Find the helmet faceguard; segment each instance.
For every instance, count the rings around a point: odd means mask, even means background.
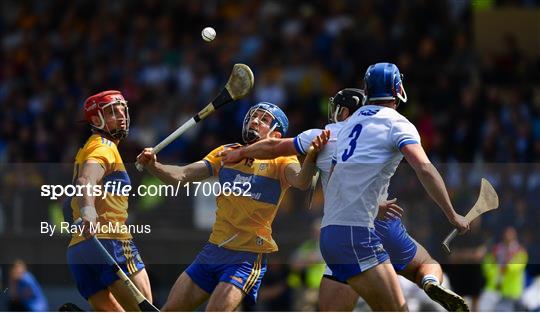
[[[127,102],[119,91],[109,90],[92,96],[87,99],[84,104],[84,110],[85,118],[92,128],[99,132],[105,133],[114,139],[120,140],[126,138],[129,132],[130,120],[129,111]],[[122,129],[118,127],[120,118],[116,116],[114,105],[120,105],[124,106],[125,112],[125,117],[126,129]],[[111,115],[115,122],[116,128],[114,129],[110,129],[107,124],[105,118],[106,115]],[[98,117],[99,123],[95,125],[92,117]]]
[[[333,123],[338,122],[338,116],[340,116],[343,108],[349,108],[349,115],[356,111],[364,102],[365,96],[363,90],[354,88],[346,88],[341,90],[332,97],[329,98],[328,107],[328,117],[329,121]]]
[[[272,121],[269,126],[269,133],[275,130],[281,133],[282,136],[284,136],[287,130],[288,126],[288,120],[284,112],[277,106],[273,104],[266,102],[262,102],[257,104],[250,108],[245,117],[243,123],[242,138],[245,143],[250,144],[262,139],[258,129],[252,128],[250,124],[256,112],[263,112],[263,115],[257,118],[260,124],[261,123],[266,113],[267,114],[272,117]]]

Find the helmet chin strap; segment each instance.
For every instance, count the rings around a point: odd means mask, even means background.
[[[103,130],[106,124],[102,113],[99,109],[98,114],[98,116],[100,120],[100,125],[91,125],[101,130]]]
[[[397,98],[399,98],[403,103],[407,102],[408,98],[405,90],[402,84],[401,85],[401,89],[403,93],[403,96],[401,93],[397,93]]]
[[[338,122],[338,116],[340,113],[341,109],[342,109],[340,105],[336,105],[336,110],[334,111],[333,122],[336,123]]]

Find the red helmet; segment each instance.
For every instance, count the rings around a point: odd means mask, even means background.
[[[104,131],[116,139],[121,139],[127,136],[129,129],[129,123],[130,121],[127,103],[120,91],[112,90],[107,90],[91,96],[85,100],[83,107],[86,121],[94,128],[100,131]],[[109,130],[104,119],[104,109],[115,104],[120,104],[125,106],[126,118],[126,130],[119,129]],[[97,125],[93,123],[92,118],[94,116],[98,117],[100,122]],[[110,109],[114,117],[114,110]]]

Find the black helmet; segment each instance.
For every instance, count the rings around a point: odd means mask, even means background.
[[[365,95],[363,90],[355,88],[346,88],[336,93],[336,95],[330,98],[329,101],[328,117],[330,122],[338,122],[337,117],[341,112],[341,108],[345,107],[349,109],[349,113],[350,115],[363,105]]]

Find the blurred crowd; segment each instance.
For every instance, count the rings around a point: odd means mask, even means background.
[[[152,145],[212,99],[223,85],[234,63],[242,62],[250,65],[255,72],[256,86],[251,96],[199,126],[164,153],[169,160],[187,162],[201,157],[206,151],[223,142],[239,141],[242,118],[249,105],[262,100],[278,104],[286,110],[291,122],[290,135],[307,128],[325,124],[327,99],[343,87],[362,86],[363,74],[368,65],[383,60],[393,61],[400,67],[410,101],[400,109],[419,127],[425,147],[434,160],[469,162],[479,159],[491,162],[532,162],[540,155],[540,94],[534,87],[540,78],[540,61],[523,56],[516,39],[509,35],[502,43],[503,53],[474,52],[471,26],[472,5],[466,1],[324,1],[317,2],[239,1],[149,1],[34,1],[28,2],[4,1],[0,26],[2,41],[0,135],[0,159],[6,162],[71,162],[74,151],[85,134],[80,123],[82,102],[86,97],[103,89],[120,89],[129,101],[132,118],[131,135],[122,149],[131,152],[124,157],[129,163],[141,147]],[[201,28],[212,25],[219,34],[213,43],[205,43],[199,35]]]
[[[82,122],[82,102],[90,95],[106,89],[121,90],[129,103],[131,118],[130,135],[119,147],[125,163],[132,162],[143,147],[152,146],[212,100],[224,84],[234,63],[247,63],[255,73],[255,88],[248,97],[224,108],[187,133],[160,153],[159,158],[167,162],[183,163],[197,160],[222,143],[241,142],[242,120],[250,105],[260,101],[272,102],[283,108],[290,119],[289,135],[293,136],[308,128],[321,127],[327,122],[327,99],[343,87],[362,87],[363,74],[368,65],[381,61],[395,62],[405,76],[404,83],[410,100],[398,109],[418,127],[424,147],[433,161],[440,164],[457,208],[471,206],[476,196],[480,174],[490,179],[500,194],[502,210],[483,219],[481,237],[488,250],[500,239],[504,227],[515,227],[533,266],[540,263],[539,249],[540,235],[536,225],[540,218],[540,208],[536,198],[540,189],[540,168],[534,164],[540,157],[540,57],[526,56],[515,37],[508,35],[500,42],[500,52],[475,50],[472,17],[476,10],[505,6],[538,7],[537,1],[430,1],[426,0],[350,1],[155,1],[9,1],[0,3],[0,163],[71,163],[78,148],[88,135],[88,127]],[[400,176],[398,171],[391,191],[407,210],[406,221],[413,235],[437,256],[439,240],[448,229],[436,226],[447,223],[426,195],[410,192],[413,175]],[[0,201],[0,231],[10,218],[10,198],[2,197]],[[199,33],[206,26],[215,27],[218,36],[212,43],[205,43]],[[48,179],[32,172],[24,178],[40,184]],[[279,288],[287,274],[273,274],[268,275]],[[320,202],[307,215],[314,220],[320,212]],[[292,205],[296,211],[304,211],[296,201]],[[530,277],[538,273],[533,267]]]

